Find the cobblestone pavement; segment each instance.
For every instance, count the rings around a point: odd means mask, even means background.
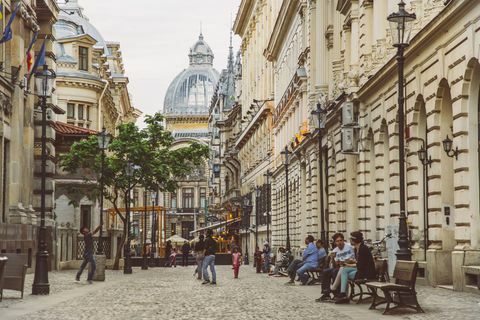
[[[16,292],[6,291],[4,301],[0,303],[0,320],[16,319],[31,320],[54,319],[173,319],[177,320],[190,319],[208,320],[225,319],[277,319],[300,320],[319,319],[353,319],[357,320],[370,319],[460,319],[464,320],[477,319],[480,311],[480,296],[427,287],[418,287],[420,302],[427,314],[416,314],[406,311],[400,315],[382,316],[381,310],[375,311],[368,310],[368,304],[337,305],[328,303],[317,303],[313,300],[320,295],[320,286],[285,286],[286,278],[274,278],[261,274],[255,274],[251,266],[242,266],[239,279],[233,279],[233,270],[227,266],[219,266],[218,271],[217,286],[202,286],[199,281],[193,278],[193,267],[179,267],[172,269],[157,268],[146,271],[134,269],[134,275],[124,275],[120,272],[107,271],[107,281],[90,285],[84,282],[76,283],[74,279],[74,271],[50,273],[51,295],[46,297],[30,296],[32,278],[30,274],[27,279],[25,300],[19,300]]]

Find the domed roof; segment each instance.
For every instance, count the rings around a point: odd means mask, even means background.
[[[58,3],[61,9],[57,23],[54,24],[55,35],[57,39],[64,39],[86,34],[94,38],[97,42],[97,46],[104,48],[106,56],[110,54],[106,42],[98,30],[90,23],[88,19],[83,13],[83,8],[78,4],[78,0],[71,0],[67,3]],[[56,46],[56,55],[61,57],[61,46]]]
[[[204,40],[203,34],[200,34],[198,41],[191,47],[189,55],[190,62],[190,66],[184,70],[173,80],[168,89],[165,97],[164,106],[164,113],[169,114],[208,114],[208,108],[220,75],[213,67],[213,62],[214,56],[212,50]]]

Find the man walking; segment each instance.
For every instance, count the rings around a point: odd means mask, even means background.
[[[84,237],[85,249],[83,257],[83,261],[79,270],[76,276],[76,281],[80,281],[80,277],[88,263],[90,263],[90,271],[89,269],[87,280],[89,284],[92,284],[94,274],[96,269],[96,265],[94,257],[93,239],[93,235],[99,231],[101,226],[99,226],[92,232],[86,227],[81,228],[80,232]]]
[[[207,284],[211,283],[212,285],[216,285],[215,259],[215,254],[217,249],[217,245],[216,241],[212,237],[214,232],[210,229],[208,229],[206,234],[207,236],[205,242],[205,254],[203,262],[203,276],[204,280],[201,284]],[[210,282],[209,274],[207,270],[210,265],[210,270],[212,274],[212,281]]]
[[[190,245],[189,245],[188,241],[185,241],[182,247],[182,265],[184,266],[188,266],[188,262],[189,256],[191,249]]]

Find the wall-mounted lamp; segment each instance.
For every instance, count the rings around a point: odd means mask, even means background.
[[[455,147],[454,151],[453,148],[453,142],[447,135],[446,139],[445,139],[442,141],[444,150],[449,157],[455,157],[456,160],[458,160],[458,156],[459,152],[458,147]]]

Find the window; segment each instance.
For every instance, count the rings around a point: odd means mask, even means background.
[[[176,223],[171,223],[171,234],[172,236],[176,234]]]
[[[88,71],[88,48],[84,47],[79,47],[79,70]]]
[[[75,104],[71,103],[68,103],[67,106],[67,118],[70,119],[74,119],[75,117]]]
[[[86,120],[90,121],[90,106],[86,106]]]
[[[206,199],[207,195],[206,194],[206,188],[200,188],[200,208],[205,208],[207,204],[206,203]]]
[[[171,193],[171,208],[173,209],[177,208],[177,197],[176,193]]]
[[[185,208],[189,208],[189,209],[194,207],[194,203],[193,201],[194,199],[193,188],[185,188],[183,189],[182,200],[182,207]]]
[[[79,106],[78,104],[78,120],[84,120],[84,105],[80,104]]]
[[[90,229],[91,229],[91,206],[89,205],[81,205],[81,226],[82,228],[86,227]]]
[[[138,190],[134,190],[133,193],[133,207],[135,207],[139,206],[139,194]]]

